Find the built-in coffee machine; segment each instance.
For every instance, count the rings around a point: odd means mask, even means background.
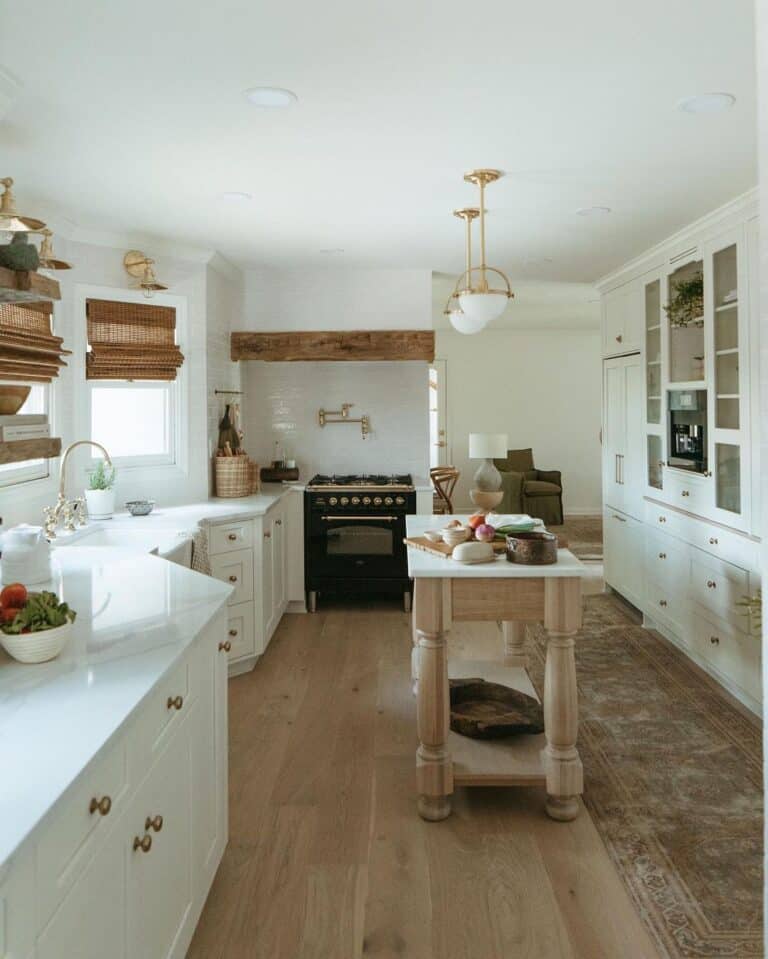
[[[669,392],[669,446],[668,465],[674,467],[700,473],[707,472],[707,390],[679,390]]]

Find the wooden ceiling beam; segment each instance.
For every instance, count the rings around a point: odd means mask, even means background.
[[[232,332],[231,337],[231,360],[295,361],[434,361],[435,338],[433,330],[360,330],[356,331],[308,331],[264,333],[258,332]]]

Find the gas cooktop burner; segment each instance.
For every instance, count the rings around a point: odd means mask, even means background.
[[[335,488],[342,487],[354,487],[358,488],[385,487],[412,488],[413,482],[410,474],[394,474],[390,475],[378,474],[327,475],[317,474],[308,482],[308,487],[313,488],[331,487]]]

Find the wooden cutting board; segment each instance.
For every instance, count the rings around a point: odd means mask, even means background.
[[[446,558],[450,558],[454,548],[442,542],[435,543],[423,536],[407,537],[404,540],[406,545]],[[499,554],[506,552],[506,545],[504,541],[499,540],[492,542],[493,551]],[[562,536],[558,534],[558,548],[563,549],[568,549],[568,541]]]

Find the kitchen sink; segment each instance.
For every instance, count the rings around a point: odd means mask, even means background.
[[[126,549],[145,554],[154,554],[188,567],[191,559],[191,539],[188,534],[171,530],[156,531],[144,529],[129,529],[117,527],[107,528],[95,525],[58,538],[52,542],[56,548],[101,547]]]

